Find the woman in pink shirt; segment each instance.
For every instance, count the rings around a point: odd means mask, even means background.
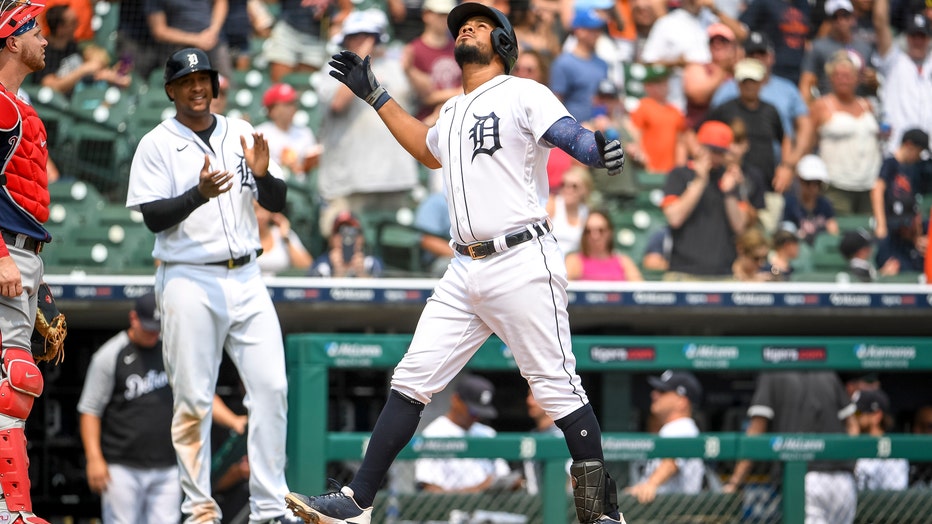
[[[643,277],[634,261],[630,257],[614,250],[614,227],[606,214],[601,211],[593,210],[588,214],[580,245],[580,251],[572,253],[566,256],[567,276],[569,280],[608,281],[642,281]]]

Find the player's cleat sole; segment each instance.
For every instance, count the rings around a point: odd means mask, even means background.
[[[365,509],[359,508],[352,498],[352,490],[348,487],[343,487],[341,491],[317,497],[310,497],[294,492],[288,494],[285,498],[286,507],[306,523],[315,524],[370,524],[372,511],[371,507]]]
[[[312,510],[309,505],[310,499],[303,495],[296,493],[288,493],[285,497],[286,508],[290,510],[296,516],[300,518],[306,523],[318,524],[320,522],[317,514],[312,512]]]

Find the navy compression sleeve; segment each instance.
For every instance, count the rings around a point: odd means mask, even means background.
[[[140,205],[140,210],[143,214],[144,222],[151,231],[157,233],[176,225],[185,219],[196,209],[209,200],[199,193],[196,185],[184,193],[176,197],[159,200]]]
[[[582,127],[575,119],[567,116],[562,118],[553,124],[544,134],[543,139],[563,150],[582,163],[591,167],[605,167],[592,132]]]
[[[282,180],[267,174],[265,177],[255,177],[258,194],[257,200],[262,207],[272,212],[280,212],[284,210],[286,203],[287,186],[286,182]]]

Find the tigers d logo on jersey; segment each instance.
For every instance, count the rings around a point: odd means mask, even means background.
[[[473,142],[473,160],[479,154],[487,154],[491,156],[501,148],[499,136],[499,117],[493,112],[486,116],[472,115],[476,120],[469,133],[469,135]]]

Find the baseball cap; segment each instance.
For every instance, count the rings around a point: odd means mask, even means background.
[[[481,376],[475,375],[466,375],[459,380],[456,387],[456,392],[460,398],[468,407],[471,414],[476,417],[486,419],[491,419],[497,417],[498,413],[496,408],[492,404],[495,389],[491,382]]]
[[[607,78],[603,78],[599,83],[596,92],[598,96],[609,97],[614,98],[618,97],[619,92],[617,87],[611,79]]]
[[[932,35],[932,27],[930,27],[930,22],[927,17],[920,13],[917,13],[907,19],[906,30],[906,34],[922,34],[928,36]]]
[[[860,250],[872,244],[872,238],[868,232],[861,227],[856,230],[845,231],[839,244],[839,249],[841,253],[846,259],[850,259]]]
[[[733,132],[730,126],[723,122],[711,120],[702,124],[699,129],[697,135],[697,139],[699,143],[718,152],[722,152],[726,151],[733,141]]]
[[[761,52],[773,52],[773,47],[768,37],[762,33],[758,32],[751,32],[746,39],[744,43],[744,49],[746,54],[748,55]]]
[[[837,12],[841,10],[851,13],[854,11],[852,3],[848,0],[827,0],[825,4],[825,10],[826,14],[830,17],[834,15]]]
[[[874,413],[879,411],[888,412],[890,408],[889,397],[881,390],[878,389],[874,390],[861,390],[855,391],[852,397],[858,411],[864,413]]]
[[[813,181],[828,182],[829,178],[827,168],[824,162],[819,156],[812,154],[808,154],[799,160],[796,169],[800,179],[807,181]]]
[[[344,225],[348,225],[353,227],[360,228],[361,226],[359,221],[349,210],[345,210],[340,212],[337,216],[334,221],[333,227],[333,231],[338,231],[340,227]]]
[[[334,36],[333,40],[337,45],[342,45],[346,37],[358,34],[371,34],[376,36],[379,40],[384,42],[386,36],[385,31],[388,25],[388,20],[386,15],[382,10],[375,8],[363,10],[354,10],[346,17],[338,34]]]
[[[902,136],[901,143],[910,143],[924,150],[929,149],[929,135],[921,129],[915,128],[906,131]]]
[[[667,370],[660,377],[652,376],[647,379],[650,386],[655,390],[663,392],[675,391],[679,395],[687,397],[692,404],[696,405],[701,402],[703,390],[701,384],[693,373],[682,371]]]
[[[606,21],[593,9],[576,9],[572,23],[572,28],[575,29],[579,28],[586,29],[600,29],[606,26]]]
[[[456,2],[453,0],[425,0],[422,6],[422,10],[440,14],[448,14],[456,6]]]
[[[641,80],[644,83],[650,83],[659,82],[667,79],[673,71],[671,69],[663,65],[655,64],[644,68],[644,74]]]
[[[297,91],[290,84],[278,83],[272,85],[264,94],[262,100],[262,105],[267,108],[268,108],[275,104],[284,103],[291,103],[296,101],[298,97]]]
[[[739,61],[735,66],[734,79],[739,82],[746,80],[762,81],[766,75],[766,66],[759,60],[751,58],[746,58]]]
[[[576,9],[609,9],[614,8],[615,4],[614,0],[577,0],[573,3]]]
[[[142,328],[148,331],[159,331],[161,327],[160,314],[156,301],[154,293],[150,292],[137,298],[134,308]]]
[[[46,6],[40,3],[35,3],[28,0],[10,2],[15,6],[0,14],[0,39],[4,39],[12,36],[19,36],[31,30],[37,26],[37,22],[36,18]]]
[[[709,39],[716,37],[724,38],[730,42],[734,42],[736,38],[734,32],[726,25],[719,22],[710,25],[707,29],[707,34]]]

